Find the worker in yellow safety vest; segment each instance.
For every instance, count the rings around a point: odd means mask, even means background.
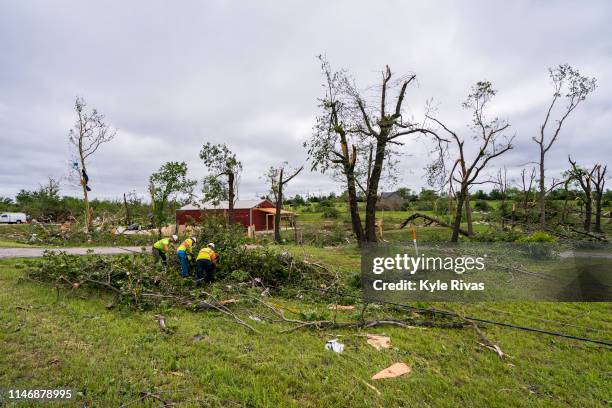
[[[196,242],[196,237],[190,237],[185,240],[177,249],[177,254],[181,267],[181,274],[184,278],[189,276],[190,266],[189,262],[192,256],[193,250],[193,246]]]
[[[164,265],[167,265],[167,255],[170,250],[171,244],[175,243],[179,240],[177,235],[173,235],[170,237],[161,239],[154,243],[152,249],[153,254],[157,263],[160,259]]]
[[[208,283],[212,282],[214,279],[214,274],[216,266],[217,258],[217,254],[215,251],[215,243],[210,243],[205,247],[201,248],[198,254],[196,261],[196,282],[202,282],[202,280]],[[206,272],[205,276],[203,272]]]

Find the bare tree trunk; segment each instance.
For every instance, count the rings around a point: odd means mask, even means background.
[[[271,180],[273,187],[276,182],[277,184],[276,189],[272,188],[275,196],[276,202],[276,208],[274,222],[274,235],[276,243],[281,243],[280,227],[282,214],[283,194],[283,189],[284,185],[290,181],[302,171],[303,166],[298,169],[291,175],[285,179],[284,171],[284,167],[280,167],[278,175],[278,180],[276,181]],[[271,178],[275,179],[274,173],[274,169],[271,167]]]
[[[80,176],[81,184],[83,191],[84,200],[85,218],[85,230],[88,234],[90,232],[92,224],[92,216],[88,199],[87,182],[84,177],[84,174],[87,174],[85,164],[85,160],[81,145],[79,151],[81,166],[81,172]]]
[[[90,231],[92,224],[92,216],[89,203],[88,196],[88,192],[86,188],[86,184],[84,184],[84,180],[82,180],[83,186],[84,201],[85,215],[86,227],[86,232],[90,232]]]
[[[234,186],[235,180],[235,176],[233,172],[229,172],[228,175],[228,220],[230,223],[233,222],[234,207],[235,195]]]
[[[359,247],[362,247],[364,242],[364,230],[361,222],[358,205],[356,186],[354,172],[347,173],[347,188],[348,194],[349,208],[351,219],[353,233],[354,233]]]
[[[470,236],[474,235],[473,227],[472,214],[472,210],[470,205],[470,201],[469,192],[465,194],[465,210],[466,214],[467,230]]]
[[[276,243],[281,243],[280,227],[281,217],[281,213],[283,198],[283,173],[284,169],[281,167],[278,183],[278,191],[276,197],[276,207],[274,227],[274,238]]]
[[[130,213],[129,208],[126,197],[126,196],[125,192],[123,195],[124,205],[126,213],[126,224],[129,225],[131,224],[131,217]]]
[[[604,233],[601,227],[602,207],[602,200],[605,187],[605,177],[607,170],[607,166],[596,165],[594,173],[595,175],[594,181],[596,206],[595,225],[595,232]]]
[[[385,155],[386,142],[384,140],[387,138],[386,133],[381,132],[382,137],[381,137],[376,146],[375,160],[367,190],[366,199],[365,240],[373,243],[377,242],[376,229],[376,207],[378,196],[378,186],[382,172]]]
[[[567,215],[568,210],[567,207],[568,202],[569,194],[566,189],[566,195],[561,215],[561,223],[565,224],[566,223]]]
[[[545,205],[545,198],[546,194],[545,185],[545,166],[544,168],[545,153],[543,147],[544,146],[540,146],[540,159],[539,168],[540,172],[539,187],[539,200],[540,222],[540,228],[544,231],[546,226]]]
[[[601,227],[602,203],[602,198],[601,194],[598,193],[596,196],[596,203],[595,208],[596,206],[595,217],[595,224],[594,231],[599,233],[603,232]]]
[[[592,198],[589,193],[588,195],[587,193],[585,203],[585,208],[584,221],[583,225],[585,232],[590,233],[591,231],[592,206]]]
[[[467,193],[465,187],[462,186],[457,199],[457,206],[454,220],[453,225],[453,229],[451,238],[451,242],[455,243],[458,242],[459,235],[459,231],[461,226],[462,216],[463,207],[465,199]]]

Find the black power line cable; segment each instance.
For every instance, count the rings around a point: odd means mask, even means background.
[[[419,307],[396,302],[377,300],[375,302],[427,313],[460,318],[470,321],[500,326],[531,332],[543,334],[597,344],[612,347],[612,341],[607,341],[578,336],[536,328],[509,323],[468,316],[462,316],[454,312],[443,310]],[[297,288],[313,292],[314,291],[327,293],[331,293],[351,298],[363,300],[361,296],[354,295],[346,292],[335,290],[312,287],[299,287]]]

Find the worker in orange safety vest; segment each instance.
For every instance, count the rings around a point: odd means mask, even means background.
[[[201,248],[198,254],[196,261],[196,282],[199,283],[203,280],[207,283],[213,282],[214,278],[214,274],[216,266],[218,256],[215,250],[215,243],[210,243],[205,247]],[[203,272],[206,272],[205,276]]]
[[[181,267],[181,276],[185,277],[189,277],[190,265],[190,261],[192,256],[193,250],[193,246],[196,242],[196,237],[190,237],[185,240],[177,249],[177,254]]]

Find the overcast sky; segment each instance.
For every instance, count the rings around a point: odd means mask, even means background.
[[[470,116],[459,107],[473,82],[489,79],[498,91],[494,112],[512,125],[516,148],[499,162],[508,166],[510,177],[517,174],[513,167],[537,158],[537,147],[530,139],[537,133],[552,92],[546,68],[565,62],[598,79],[599,88],[568,121],[557,144],[551,150],[547,165],[551,176],[567,167],[567,153],[582,164],[607,161],[612,155],[612,1],[434,1],[180,1],[24,1],[0,2],[0,144],[0,195],[13,196],[21,189],[35,189],[49,177],[66,177],[71,154],[66,136],[75,119],[73,108],[75,96],[83,96],[90,107],[96,107],[119,132],[115,140],[101,148],[88,165],[94,197],[115,198],[133,189],[144,196],[148,176],[167,160],[187,161],[191,178],[201,180],[206,173],[197,153],[204,142],[227,143],[244,164],[239,197],[246,199],[267,192],[261,177],[267,167],[287,161],[295,165],[305,164],[306,153],[301,144],[310,136],[322,91],[320,67],[315,55],[324,53],[334,67],[348,69],[363,88],[378,82],[385,63],[396,73],[416,72],[418,83],[407,91],[407,110],[419,118],[426,100],[433,98],[439,106],[438,117],[464,133]],[[400,185],[418,189],[424,185],[423,170],[430,148],[426,142],[407,138],[401,163]],[[304,172],[289,185],[288,194],[340,191],[341,186],[321,174]],[[79,194],[77,189],[64,180],[61,193],[69,195]]]

